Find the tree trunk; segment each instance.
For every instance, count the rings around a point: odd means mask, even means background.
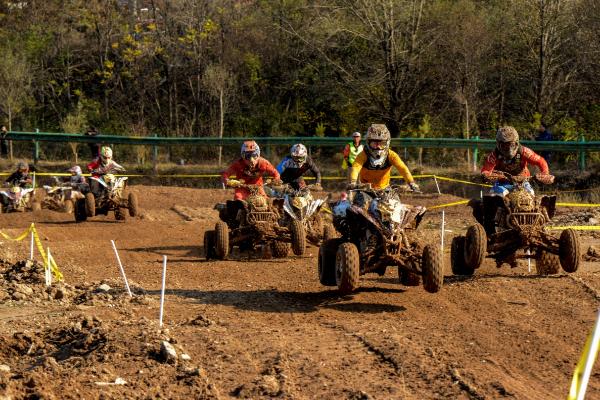
[[[224,120],[224,91],[222,87],[219,92],[219,97],[220,117],[219,134],[219,138],[223,138],[224,126],[223,128]],[[219,148],[218,157],[218,164],[219,168],[221,166],[222,158],[222,147],[220,144]]]
[[[470,134],[469,117],[470,119],[468,101],[465,97],[465,137],[466,139],[470,139]],[[467,166],[471,166],[471,150],[467,148]]]
[[[8,107],[8,130],[11,131],[12,131],[12,111],[10,107]],[[11,139],[9,142],[9,158],[12,163],[13,160],[13,143]]]

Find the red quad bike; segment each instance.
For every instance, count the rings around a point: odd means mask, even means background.
[[[359,277],[367,273],[378,273],[381,277],[389,266],[397,266],[400,283],[411,286],[418,285],[422,275],[424,289],[431,293],[439,292],[443,283],[443,260],[439,244],[429,244],[424,246],[418,237],[416,231],[426,211],[425,207],[405,205],[400,200],[399,187],[392,186],[382,190],[375,190],[367,183],[352,191],[356,201],[341,200],[331,205],[334,226],[342,237],[324,241],[319,250],[318,271],[320,283],[326,286],[336,286],[342,294],[351,293],[359,287]],[[372,198],[369,204],[365,196]]]
[[[494,258],[499,268],[505,262],[514,267],[518,266],[517,259],[535,258],[538,275],[558,274],[561,265],[564,272],[573,273],[578,269],[581,258],[578,233],[572,229],[564,229],[558,238],[549,232],[546,226],[555,215],[556,196],[536,196],[527,191],[525,185],[529,178],[502,173],[498,174],[514,186],[505,197],[491,195],[487,195],[480,199],[471,200],[469,204],[473,209],[473,214],[478,223],[469,227],[465,236],[458,236],[453,239],[451,249],[451,265],[454,275],[473,275],[475,270],[481,266],[485,257]]]
[[[278,222],[281,217],[275,206],[264,196],[260,192],[260,185],[243,184],[239,186],[248,189],[250,193],[246,200],[230,200],[225,203],[217,203],[214,208],[219,211],[219,216],[221,220],[216,223],[214,230],[206,231],[204,235],[204,246],[206,259],[226,259],[233,247],[237,246],[242,250],[252,250],[261,247],[265,256],[269,254],[277,258],[284,258],[289,254],[290,242],[294,255],[304,255],[306,244],[306,238],[302,222],[297,220],[292,221],[288,227],[281,226]]]

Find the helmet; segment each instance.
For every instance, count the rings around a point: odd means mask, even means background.
[[[302,166],[306,161],[307,157],[307,151],[306,147],[302,144],[296,144],[291,147],[291,149],[290,154],[292,158],[298,165],[298,166]]]
[[[361,137],[361,133],[357,131],[353,133],[352,136],[353,138],[356,137],[360,138]]]
[[[244,141],[241,147],[241,157],[246,160],[256,159],[261,156],[260,155],[260,149],[258,145],[255,141],[251,140],[246,140],[248,141]]]
[[[519,137],[518,133],[514,127],[510,126],[503,126],[498,129],[496,136],[496,140],[497,150],[504,156],[508,158],[513,158],[517,153],[519,145]]]
[[[106,164],[112,160],[112,150],[110,147],[106,146],[102,146],[99,152],[99,156],[103,164]]]
[[[365,149],[370,162],[372,165],[377,166],[383,165],[387,157],[391,140],[391,135],[385,124],[372,124],[368,129],[366,139],[367,145]]]
[[[81,175],[82,173],[81,167],[77,165],[75,166],[74,166],[68,170],[71,173],[75,175]]]
[[[29,166],[27,162],[21,161],[20,160],[17,164],[17,170],[25,172],[29,170]]]

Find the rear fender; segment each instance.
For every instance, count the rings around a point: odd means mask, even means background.
[[[285,195],[284,198],[283,208],[288,215],[294,219],[297,220],[298,218],[290,202],[290,197],[289,195]]]
[[[310,218],[313,214],[319,210],[324,203],[324,199],[318,199],[314,200],[308,205],[306,213],[306,218]]]

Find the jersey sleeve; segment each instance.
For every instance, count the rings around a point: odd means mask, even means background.
[[[538,167],[540,173],[545,175],[549,174],[549,168],[547,163],[544,158],[539,155],[532,150],[526,147],[523,147],[523,155],[526,161],[537,167]]]
[[[493,151],[487,155],[484,161],[483,168],[482,166],[481,173],[483,175],[488,175],[493,172],[496,166],[497,160],[495,155]]]
[[[321,174],[319,169],[316,164],[312,158],[309,158],[308,160],[309,168],[315,177],[316,184],[321,182]]]
[[[269,175],[278,180],[280,179],[280,174],[277,170],[268,160],[264,159],[262,159],[261,171],[267,175]]]
[[[224,171],[222,173],[221,179],[223,183],[226,183],[230,176],[235,175],[237,176],[238,172],[238,163],[237,161],[232,164]]]
[[[360,172],[363,166],[366,161],[366,156],[365,152],[361,152],[356,158],[354,162],[351,167],[350,182],[357,182]]]
[[[279,173],[280,174],[282,174],[283,173],[285,168],[285,164],[288,159],[288,158],[286,155],[277,166],[276,169]]]
[[[403,162],[398,154],[390,150],[388,157],[390,158],[390,163],[395,167],[406,182],[409,183],[415,182],[413,177],[405,163]]]

